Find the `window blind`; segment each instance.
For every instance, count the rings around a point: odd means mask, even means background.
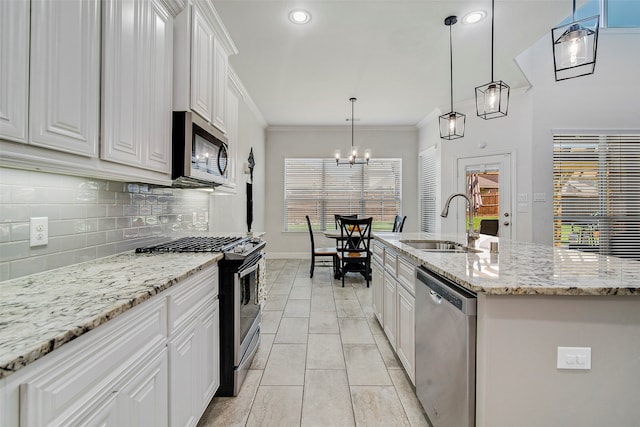
[[[420,230],[424,232],[436,232],[437,216],[437,180],[439,173],[439,164],[435,148],[428,148],[425,152],[420,154],[419,183],[420,223]]]
[[[373,230],[391,230],[395,216],[401,212],[402,176],[402,159],[372,159],[368,165],[336,165],[335,159],[301,158],[285,158],[284,191],[284,231],[307,231],[305,215],[309,215],[312,226],[315,230],[326,230],[335,229],[334,215],[356,214],[360,217],[373,217]]]
[[[626,134],[622,135],[554,135],[554,244],[584,251],[640,260],[640,134]]]

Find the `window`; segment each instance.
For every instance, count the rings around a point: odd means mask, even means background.
[[[601,15],[601,21],[600,26],[603,28],[636,28],[640,27],[640,1],[636,0],[588,0],[581,6],[579,6],[576,12],[576,19],[582,19],[597,15]],[[566,24],[573,21],[573,16],[571,14],[561,23]]]
[[[372,159],[368,165],[343,165],[337,166],[334,159],[285,158],[284,231],[307,231],[305,215],[309,216],[313,228],[321,231],[335,229],[334,214],[356,214],[360,217],[373,217],[373,230],[391,230],[395,216],[401,212],[402,176],[402,159]]]
[[[438,178],[440,171],[438,155],[435,147],[431,147],[419,155],[420,165],[419,189],[420,199],[420,230],[424,232],[437,232],[437,219],[439,212],[437,212],[437,200]]]
[[[554,244],[580,250],[640,260],[640,160],[640,134],[628,134],[624,135],[554,135]]]

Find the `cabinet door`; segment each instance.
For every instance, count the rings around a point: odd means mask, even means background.
[[[404,287],[399,285],[397,288],[396,308],[397,312],[397,330],[396,337],[397,345],[396,352],[406,371],[411,380],[415,385],[415,297],[410,294]]]
[[[18,142],[27,143],[28,92],[29,76],[29,1],[0,1],[0,137]]]
[[[198,322],[194,320],[184,330],[171,340],[168,346],[169,350],[169,373],[170,425],[174,427],[195,426],[198,420],[196,413],[200,414],[202,399],[200,395],[201,374],[200,369],[201,364],[200,345],[198,341],[200,337],[200,330]]]
[[[173,60],[173,18],[160,0],[153,0],[148,3],[149,23],[147,34],[148,58],[147,67],[143,81],[147,82],[149,86],[146,101],[146,108],[149,113],[148,128],[143,140],[146,148],[145,164],[148,169],[167,173],[171,173],[172,121],[172,82]]]
[[[202,340],[203,346],[202,357],[202,390],[201,409],[202,413],[206,408],[220,385],[219,358],[219,324],[220,320],[219,307],[219,302],[217,302],[204,312],[202,320]]]
[[[104,2],[104,27],[103,48],[104,52],[102,101],[103,109],[101,157],[106,160],[163,172],[170,172],[171,128],[172,23],[170,14],[156,1],[142,2],[131,0],[112,0]]]
[[[191,108],[209,122],[213,122],[213,100],[214,52],[214,34],[211,26],[206,19],[203,13],[199,9],[197,4],[192,5],[192,23],[191,66]]]
[[[224,49],[218,40],[214,39],[214,55],[213,96],[214,107],[213,112],[213,124],[224,133],[226,130],[226,107],[228,54]]]
[[[100,72],[100,15],[99,0],[31,0],[30,98],[29,133],[30,144],[96,158],[98,151]]]
[[[384,307],[384,279],[382,266],[375,262],[372,262],[372,304],[375,315],[382,326],[384,327],[383,309]]]
[[[395,278],[388,273],[384,272],[384,302],[383,300],[384,307],[383,312],[384,318],[383,327],[384,325],[384,330],[390,343],[394,350],[396,349],[396,288],[397,286]]]
[[[144,426],[164,427],[168,425],[168,412],[167,350],[163,349],[160,353],[153,355],[151,360],[138,367],[138,374],[118,392],[118,415],[120,419],[119,426],[127,426],[131,427]]]

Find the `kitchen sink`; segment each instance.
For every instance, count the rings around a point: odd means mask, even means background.
[[[476,249],[470,248],[459,243],[451,241],[437,240],[401,240],[399,242],[419,250],[427,252],[452,253],[478,253],[482,251]]]

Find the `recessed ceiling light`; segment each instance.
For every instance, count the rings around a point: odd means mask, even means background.
[[[479,22],[486,17],[487,13],[484,11],[478,10],[480,11],[474,11],[470,12],[465,15],[464,16],[461,21],[464,24],[474,24]]]
[[[310,13],[304,10],[298,9],[299,10],[294,10],[289,13],[289,19],[292,23],[299,24],[304,24],[308,23],[311,19],[311,17]]]

